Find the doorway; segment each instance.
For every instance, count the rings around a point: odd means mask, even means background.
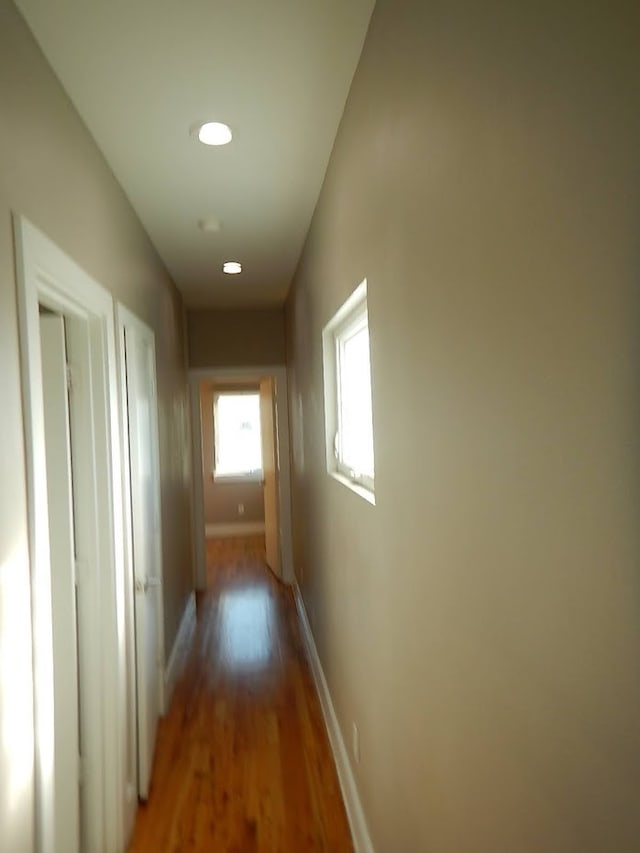
[[[92,851],[121,848],[123,835],[119,793],[122,787],[123,725],[119,673],[123,671],[125,647],[120,641],[124,613],[122,592],[121,503],[113,309],[112,296],[24,218],[16,217],[15,228],[22,379],[27,471],[29,544],[31,573],[34,686],[36,809],[36,848],[39,853],[54,853],[57,849]],[[71,772],[70,796],[65,800],[57,790],[56,781]],[[69,711],[69,719],[56,706],[56,699]]]
[[[194,486],[193,538],[196,557],[196,587],[206,588],[206,538],[264,535],[266,562],[277,577],[290,584],[293,580],[291,538],[289,448],[287,408],[286,371],[284,367],[226,370],[190,371],[190,380]],[[246,427],[247,439],[257,423],[261,453],[258,466],[244,465],[241,472],[231,471],[239,464],[229,456],[220,440],[222,430],[215,425],[217,411],[219,421],[224,411],[232,412],[228,422],[233,430],[233,412],[241,412],[240,425]],[[247,444],[247,460],[255,455]]]

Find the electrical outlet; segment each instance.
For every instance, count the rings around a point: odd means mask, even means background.
[[[238,515],[240,516],[244,515],[245,511],[245,506],[243,503],[239,503],[237,508],[238,510]]]
[[[354,721],[352,724],[352,748],[355,762],[358,764],[360,763],[360,749],[359,734],[358,727]]]

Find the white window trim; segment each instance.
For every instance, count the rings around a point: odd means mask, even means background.
[[[216,390],[213,396],[213,428],[214,432],[213,463],[212,477],[214,482],[222,485],[227,484],[231,484],[254,483],[259,484],[263,483],[264,477],[263,468],[247,471],[220,473],[216,471],[216,467],[218,455],[218,431],[216,425],[217,417],[216,408],[218,399],[222,396],[259,396],[259,390],[241,390],[235,391]]]
[[[340,376],[339,363],[341,344],[340,339],[350,332],[354,332],[368,324],[367,289],[367,280],[364,279],[325,327],[323,331],[323,355],[325,410],[325,432],[327,473],[334,479],[375,506],[375,479],[356,473],[339,460],[337,445],[340,432],[339,415]]]
[[[215,469],[212,474],[212,478],[216,484],[224,485],[243,484],[255,484],[262,485],[264,482],[264,476],[262,471],[251,472],[246,474],[231,473],[229,474],[216,474]]]

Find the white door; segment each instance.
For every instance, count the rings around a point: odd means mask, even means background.
[[[69,407],[64,319],[55,313],[41,313],[40,320],[47,488],[49,519],[54,692],[53,696],[54,718],[54,792],[55,828],[54,850],[58,853],[78,853],[80,846],[80,788],[79,759],[80,753],[77,624],[77,602],[75,578],[75,551]]]
[[[21,357],[30,557],[33,658],[35,777],[36,790],[34,820],[38,853],[66,853],[76,845],[76,805],[72,802],[61,822],[55,819],[65,793],[75,800],[78,767],[76,743],[79,739],[82,757],[79,846],[83,853],[123,850],[123,830],[118,799],[121,788],[121,754],[124,748],[121,680],[124,658],[121,629],[124,617],[121,592],[123,531],[117,514],[122,508],[118,434],[111,429],[118,406],[112,296],[24,218],[15,217]],[[40,316],[42,310],[64,318],[64,341],[71,368],[72,389],[68,415],[71,435],[73,500],[72,525],[67,519],[59,525],[66,528],[66,577],[60,591],[69,613],[73,608],[69,565],[75,549],[77,617],[77,686],[65,695],[80,694],[79,702],[68,701],[68,720],[55,678],[64,673],[73,681],[74,639],[65,638],[69,657],[54,675],[61,636],[54,640],[53,615],[63,612],[53,601],[51,530],[58,528],[57,513],[69,504],[69,466],[60,461],[59,485],[66,488],[66,497],[49,496],[48,481],[55,482],[57,476],[48,477],[46,409],[52,410],[44,398],[52,389],[46,376],[51,360],[41,333]],[[69,773],[61,782],[56,765],[56,720],[68,724],[68,750],[62,747],[57,754],[69,756]],[[56,383],[64,412],[64,390],[61,385],[63,357],[59,355]],[[56,837],[56,824],[59,832],[69,827],[71,839]],[[72,633],[73,619],[57,621]],[[58,352],[63,351],[58,320]]]
[[[278,502],[278,462],[275,402],[274,393],[274,382],[272,378],[261,379],[260,386],[260,403],[264,490],[265,530],[266,562],[276,576],[281,577],[280,532]]]
[[[131,506],[131,524],[135,612],[135,640],[137,721],[138,796],[143,799],[148,799],[159,714],[161,709],[162,671],[162,613],[160,512],[155,361],[153,334],[144,327],[127,323],[124,327],[124,341]]]

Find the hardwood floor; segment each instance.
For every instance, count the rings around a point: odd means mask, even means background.
[[[301,853],[305,851],[353,851],[339,785],[313,680],[306,660],[291,591],[276,580],[262,561],[248,550],[239,559],[219,556],[209,567],[209,589],[197,599],[197,627],[184,672],[176,688],[170,713],[161,721],[150,798],[139,810],[129,853],[181,853],[186,850],[228,853]]]

